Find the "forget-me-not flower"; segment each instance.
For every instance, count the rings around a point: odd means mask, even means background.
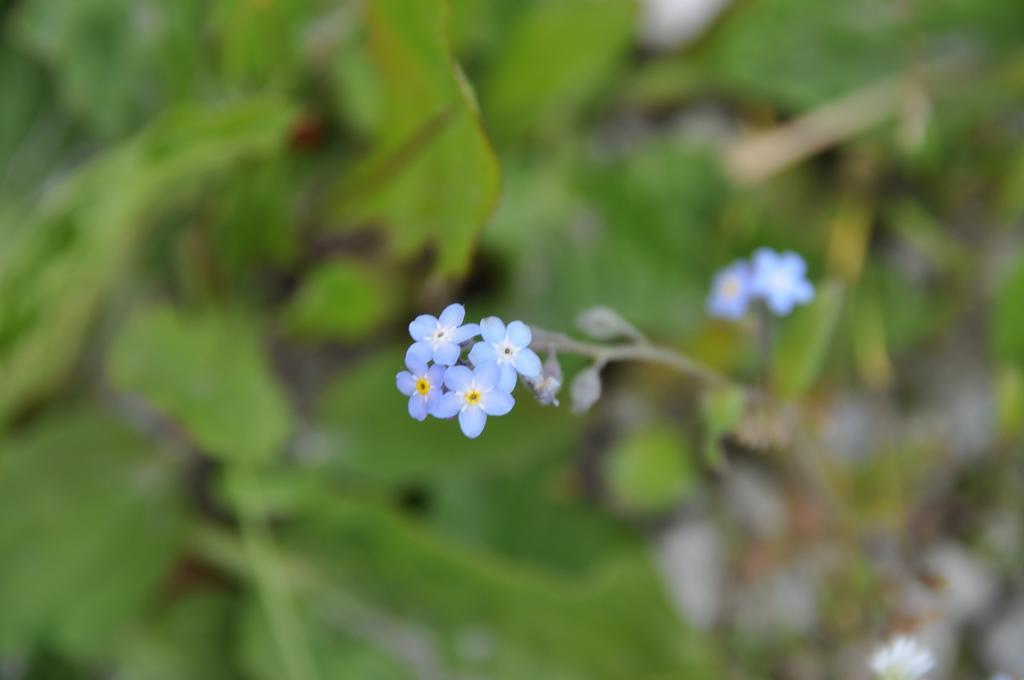
[[[506,326],[499,318],[491,316],[482,320],[480,325],[483,341],[475,343],[468,356],[476,368],[487,363],[495,363],[500,371],[499,387],[508,393],[515,387],[518,373],[527,378],[537,378],[541,372],[541,361],[534,351],[528,348],[533,338],[528,326],[520,321],[513,321]]]
[[[740,260],[718,271],[713,278],[711,291],[707,301],[707,310],[710,315],[715,317],[733,320],[740,318],[745,314],[752,296],[751,277],[751,269],[749,263]]]
[[[898,636],[874,653],[870,661],[870,668],[879,680],[919,680],[935,667],[935,659],[931,652],[912,638],[907,636]]]
[[[795,306],[809,303],[814,298],[814,286],[806,279],[806,264],[801,256],[793,252],[778,253],[768,248],[760,248],[754,253],[751,285],[752,293],[765,301],[771,311],[778,315],[788,315]]]
[[[409,324],[409,332],[414,342],[409,351],[414,353],[424,362],[432,360],[437,364],[448,366],[457,362],[461,352],[460,344],[480,334],[480,327],[476,324],[462,325],[465,315],[465,309],[461,304],[453,303],[445,308],[439,318],[431,315],[420,315]]]
[[[409,396],[408,409],[410,415],[417,420],[423,421],[427,415],[435,410],[441,401],[445,369],[437,364],[428,368],[426,361],[411,350],[406,354],[406,366],[410,370],[399,372],[396,377],[396,386],[402,394]]]
[[[499,385],[500,370],[495,362],[488,362],[473,370],[465,366],[451,366],[445,373],[445,384],[450,391],[444,394],[435,412],[436,417],[449,418],[457,415],[462,432],[469,438],[476,438],[483,430],[488,416],[499,416],[507,414],[513,407],[515,402],[508,390],[502,389]]]

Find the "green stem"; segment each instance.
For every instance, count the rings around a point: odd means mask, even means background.
[[[310,646],[301,619],[297,604],[290,590],[287,576],[280,566],[273,547],[274,539],[267,527],[261,488],[255,474],[248,479],[248,487],[253,491],[257,506],[255,510],[247,502],[239,510],[242,546],[253,575],[254,580],[273,641],[283,665],[286,677],[290,680],[315,680],[318,675]]]

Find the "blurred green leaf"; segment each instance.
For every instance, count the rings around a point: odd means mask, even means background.
[[[392,273],[355,261],[336,261],[322,265],[309,274],[285,311],[285,316],[288,326],[299,334],[316,338],[335,338],[345,340],[356,340],[364,337],[394,315],[400,302],[398,289]]]
[[[782,329],[781,335],[773,360],[773,377],[779,393],[786,398],[798,398],[812,387],[823,369],[831,341],[840,318],[843,306],[844,290],[842,285],[835,281],[829,281],[820,286],[812,303],[793,312],[791,316],[778,322]]]
[[[15,42],[24,45],[51,67],[67,106],[102,136],[109,137],[135,129],[145,116],[195,90],[200,78],[203,64],[202,43],[196,36],[201,32],[207,4],[202,0],[180,0],[170,3],[153,0],[30,0],[20,3],[15,14],[13,29]]]
[[[210,178],[244,157],[269,154],[278,147],[292,110],[286,103],[275,100],[252,100],[218,108],[192,107],[172,110],[134,138],[105,153],[71,175],[44,198],[42,205],[12,236],[8,247],[0,252],[0,428],[26,403],[44,396],[69,370],[96,310],[125,267],[147,225],[168,208],[181,202]]]
[[[721,438],[731,432],[743,416],[746,405],[746,397],[742,388],[732,385],[719,385],[707,389],[701,396],[701,413],[704,423],[704,451],[705,459],[715,466],[722,461]]]
[[[1024,366],[1024,302],[1024,255],[1018,257],[1017,262],[1007,278],[1001,284],[996,295],[992,320],[993,326],[992,332],[994,349],[997,356],[1007,361]]]
[[[692,451],[681,433],[673,427],[661,423],[635,429],[613,445],[604,462],[608,490],[615,503],[630,512],[649,513],[667,511],[685,499],[696,487],[697,479],[692,463]]]
[[[357,227],[378,223],[385,226],[395,252],[408,257],[432,243],[437,249],[437,270],[445,275],[464,274],[479,230],[494,207],[499,187],[499,167],[481,127],[475,100],[469,84],[452,57],[445,30],[445,12],[440,0],[371,0],[366,3],[370,55],[380,80],[382,121],[374,154],[345,179],[337,202],[344,224]]]
[[[627,0],[563,0],[559,2],[536,2],[527,6],[499,50],[486,82],[484,110],[488,121],[501,137],[515,137],[538,126],[554,130],[567,125],[602,87],[606,86],[625,55],[634,30],[634,3]]]
[[[130,320],[115,341],[109,357],[111,378],[120,388],[135,392],[181,423],[199,447],[211,454],[236,462],[263,462],[280,453],[292,429],[290,408],[282,391],[275,381],[254,328],[243,320],[223,314],[187,315],[168,308],[158,308],[137,315]]]
[[[177,471],[171,459],[98,410],[84,409],[41,420],[23,435],[5,441],[0,459],[0,599],[0,653],[15,651],[44,640],[76,658],[100,659],[155,599],[181,539],[184,517],[178,491]]]
[[[125,637],[119,645],[116,654],[119,676],[131,680],[180,680],[184,678],[200,678],[204,680],[237,677],[231,658],[224,650],[234,643],[232,626],[235,606],[230,596],[210,590],[180,596],[152,612],[153,618]]]
[[[496,678],[551,677],[584,680],[675,677],[718,678],[712,650],[699,634],[682,626],[666,605],[657,577],[641,553],[628,554],[594,567],[585,577],[560,578],[482,555],[385,510],[343,501],[334,501],[318,509],[315,518],[295,531],[287,544],[299,554],[309,557],[327,580],[321,587],[310,589],[310,615],[343,630],[357,624],[365,607],[379,608],[420,633],[427,648],[420,653],[437,662],[442,669]]]

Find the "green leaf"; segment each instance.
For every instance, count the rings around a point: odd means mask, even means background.
[[[572,680],[618,680],[625,677],[661,678],[686,677],[697,679],[720,677],[709,645],[699,634],[683,626],[665,602],[657,576],[641,550],[620,554],[615,560],[596,565],[585,575],[559,577],[512,562],[502,561],[448,539],[384,509],[336,499],[318,508],[315,516],[291,532],[284,542],[291,551],[306,557],[324,579],[307,591],[306,612],[322,626],[344,633],[359,630],[373,639],[394,640],[378,631],[401,631],[404,639],[414,639],[423,657],[454,674],[513,680],[530,677],[551,677]]]
[[[138,393],[159,409],[180,422],[200,448],[213,455],[236,462],[263,462],[280,452],[292,429],[290,407],[271,373],[255,330],[245,321],[225,315],[186,315],[169,308],[158,308],[132,317],[111,348],[109,360],[112,379],[120,388]]]
[[[1024,302],[1024,255],[1020,255],[1013,269],[997,291],[992,324],[993,348],[996,355],[1006,361],[1013,362],[1020,366],[1024,366]]]
[[[202,41],[195,38],[202,28],[206,4],[203,0],[182,0],[172,3],[130,0],[31,0],[19,4],[13,20],[13,39],[51,66],[62,98],[70,109],[92,129],[107,138],[132,130],[145,118],[197,88],[202,66]]]
[[[0,465],[0,600],[4,607],[0,619],[0,653],[25,648],[45,639],[70,656],[93,659],[101,657],[155,599],[182,537],[184,514],[176,495],[178,482],[172,459],[124,429],[122,425],[101,412],[86,409],[44,419],[25,434],[4,442]]]
[[[335,338],[343,340],[356,340],[364,337],[394,315],[400,302],[399,293],[392,274],[379,268],[353,261],[337,261],[320,266],[309,274],[285,311],[286,322],[292,330],[302,335],[317,338]]]
[[[683,500],[695,489],[697,481],[691,460],[692,453],[683,436],[678,430],[667,425],[654,425],[629,433],[612,447],[605,461],[606,482],[610,493],[615,502],[627,511],[645,513],[667,511]]]
[[[498,51],[495,63],[486,81],[484,111],[499,136],[513,138],[538,126],[553,130],[565,127],[609,80],[625,56],[635,28],[634,3],[627,0],[562,0],[558,2],[537,2],[528,6]]]
[[[241,158],[269,154],[278,148],[285,128],[291,118],[291,107],[279,100],[250,100],[219,108],[191,107],[173,110],[132,139],[103,154],[68,177],[48,195],[0,253],[0,429],[21,407],[49,392],[70,368],[88,327],[106,295],[125,268],[146,228],[153,220]]]
[[[407,258],[432,243],[437,249],[437,271],[452,276],[466,272],[479,230],[494,208],[499,186],[498,164],[482,129],[471,88],[452,57],[445,30],[446,17],[440,0],[371,0],[366,3],[370,55],[379,77],[382,116],[375,152],[345,180],[337,202],[343,224],[352,228],[380,222],[386,229],[393,250]]]
[[[774,354],[773,365],[773,375],[776,387],[784,398],[796,398],[808,391],[814,384],[823,369],[831,340],[840,318],[843,305],[844,290],[842,284],[830,280],[820,287],[813,302],[809,305],[798,309],[789,317],[778,322],[783,328],[777,349]]]
[[[721,438],[730,432],[743,416],[746,405],[746,397],[743,389],[732,385],[721,385],[708,388],[701,397],[701,413],[705,428],[704,452],[706,460],[714,466],[722,462]]]

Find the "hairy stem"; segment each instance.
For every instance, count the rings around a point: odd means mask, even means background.
[[[654,345],[642,340],[621,344],[608,345],[578,340],[562,333],[547,330],[531,325],[533,336],[532,345],[535,349],[576,354],[592,358],[598,366],[617,361],[639,361],[663,365],[685,376],[710,385],[729,384],[728,378],[711,368],[685,355],[671,349]]]

